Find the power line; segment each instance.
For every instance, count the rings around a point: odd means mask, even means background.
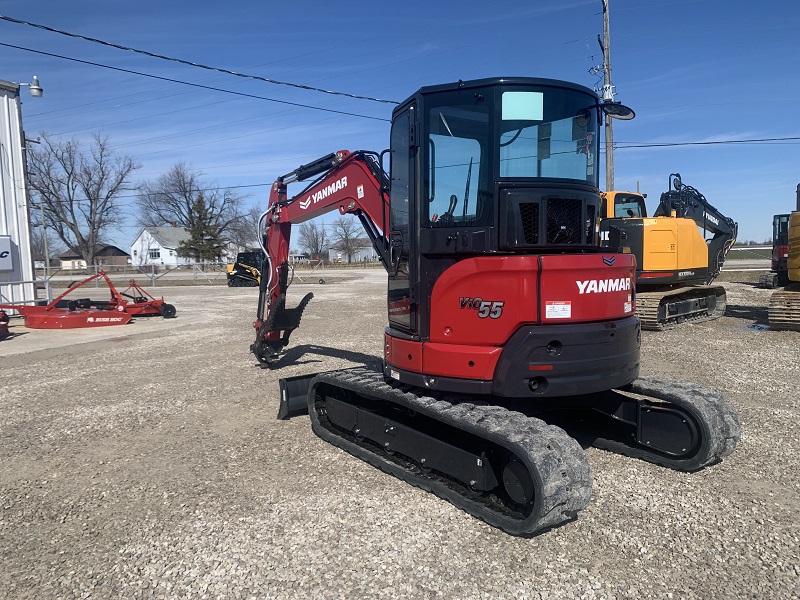
[[[70,61],[136,75],[203,89],[235,95],[303,108],[367,119],[388,122],[389,119],[350,112],[282,100],[204,85],[136,71],[51,53],[0,42],[0,46],[3,46]]]
[[[668,147],[702,145],[718,145],[735,144],[758,143],[771,143],[789,141],[799,141],[800,137],[783,137],[779,138],[767,138],[745,139],[722,140],[714,141],[680,142],[629,144],[622,142],[615,143],[615,149],[641,148]]]
[[[167,56],[106,41],[61,30],[47,26],[0,15],[0,20],[28,26],[44,30],[66,36],[148,56],[159,59],[244,78],[261,81],[268,83],[345,97],[382,103],[399,104],[395,101],[388,100],[323,89],[305,85],[281,81],[254,75],[247,74]]]

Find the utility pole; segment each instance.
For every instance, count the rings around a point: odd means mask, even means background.
[[[44,210],[43,205],[43,201],[40,196],[39,201],[41,214],[42,234],[43,239],[45,256],[44,267],[44,278],[47,282],[49,278],[49,261],[50,259],[48,246],[47,233],[45,222]]]
[[[602,0],[603,4],[603,41],[601,45],[603,52],[603,65],[604,75],[603,98],[604,102],[610,101],[613,102],[614,95],[613,86],[611,82],[610,43],[610,32],[609,21],[608,0]],[[606,114],[605,121],[606,181],[606,190],[614,190],[614,185],[613,134],[612,125],[613,118]]]

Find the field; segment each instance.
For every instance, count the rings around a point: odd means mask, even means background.
[[[257,290],[219,286],[159,286],[152,291],[177,307],[177,319],[137,319],[128,326],[67,331],[29,330],[12,320],[12,337],[0,342],[0,598],[796,598],[800,596],[800,472],[796,465],[800,449],[800,333],[770,331],[765,325],[769,291],[754,287],[759,271],[722,272],[729,304],[725,317],[663,332],[643,332],[642,373],[694,382],[718,390],[737,408],[744,432],[740,446],[720,464],[689,475],[591,448],[586,450],[594,475],[593,500],[576,520],[532,538],[511,537],[319,440],[311,431],[307,416],[278,422],[278,378],[350,366],[381,358],[385,313],[385,276],[381,270],[362,270],[335,278],[325,285],[297,283],[289,290],[294,302],[311,290],[315,295],[290,346],[287,365],[278,370],[261,370],[250,353]]]

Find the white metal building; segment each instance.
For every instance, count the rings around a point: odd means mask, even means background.
[[[0,303],[22,303],[35,301],[35,290],[33,264],[30,245],[29,200],[26,183],[26,173],[19,84],[0,80]]]

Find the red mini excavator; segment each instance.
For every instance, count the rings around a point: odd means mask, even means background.
[[[362,367],[281,380],[281,418],[306,407],[317,435],[382,469],[442,497],[474,515],[513,534],[529,534],[570,520],[590,501],[592,475],[580,443],[553,423],[582,424],[594,445],[689,472],[716,462],[734,449],[740,428],[731,406],[716,393],[694,386],[639,377],[640,323],[635,315],[634,256],[597,245],[599,128],[605,114],[629,119],[634,113],[618,103],[603,104],[589,88],[554,80],[506,77],[424,87],[393,111],[390,149],[381,153],[339,151],[295,170],[274,182],[267,210],[262,217],[264,258],[253,352],[263,367],[279,367],[291,334],[313,294],[306,295],[296,308],[286,308],[291,226],[333,210],[358,216],[389,274],[383,369]],[[312,179],[301,192],[289,196],[288,184]],[[388,153],[389,173],[382,166]]]

